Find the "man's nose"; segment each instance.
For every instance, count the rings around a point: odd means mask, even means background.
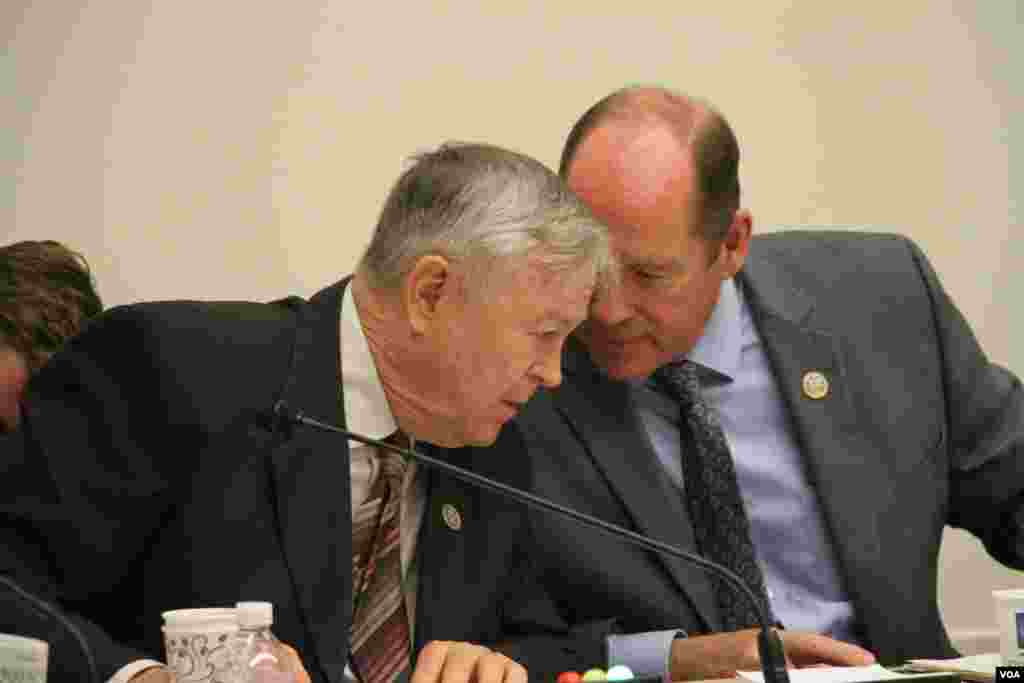
[[[534,367],[534,372],[541,385],[549,389],[557,388],[561,383],[562,379],[561,372],[561,346],[553,351],[546,353],[537,363]]]
[[[618,325],[632,316],[632,309],[628,304],[622,284],[618,282],[610,282],[603,285],[595,295],[591,303],[589,314],[590,318],[608,327]]]

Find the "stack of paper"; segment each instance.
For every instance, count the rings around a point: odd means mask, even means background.
[[[854,667],[814,667],[788,670],[791,683],[860,683],[872,681],[913,678],[922,678],[929,675],[944,674],[954,674],[966,681],[975,681],[979,683],[993,683],[995,676],[995,668],[1001,665],[1001,656],[997,653],[990,653],[951,659],[938,660],[930,659],[913,659],[897,671],[877,665]],[[764,683],[763,673],[756,671],[738,671],[736,677],[759,683]]]
[[[909,665],[918,671],[951,672],[960,675],[962,679],[984,683],[994,682],[995,668],[1001,665],[1001,656],[997,653],[987,653],[952,659],[939,660],[925,659],[914,659],[909,661]]]
[[[814,667],[795,669],[788,669],[790,683],[864,683],[870,681],[921,678],[928,678],[929,674],[943,673],[948,674],[950,670],[944,670],[940,672],[931,670],[927,673],[903,673],[891,670],[880,665],[876,665],[853,667]],[[737,677],[758,683],[764,683],[763,674],[759,671],[737,671]]]

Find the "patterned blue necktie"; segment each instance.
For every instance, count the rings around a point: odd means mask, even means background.
[[[703,399],[696,366],[690,360],[664,365],[654,373],[655,382],[670,396],[679,402],[681,413],[681,455],[685,494],[698,549],[703,556],[732,570],[750,586],[771,615],[763,575],[757,562],[750,532],[750,526],[740,493],[732,457],[726,439],[716,415]],[[710,575],[724,629],[729,631],[758,626],[757,614],[746,595],[740,594],[736,588],[714,575]]]

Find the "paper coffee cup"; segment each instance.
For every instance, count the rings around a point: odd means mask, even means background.
[[[1000,654],[1003,665],[1014,666],[1024,666],[1024,589],[993,590],[997,622],[999,630]]]
[[[21,636],[0,633],[0,681],[22,681],[26,683],[45,683],[47,675],[48,653],[49,645],[44,641]]]
[[[239,630],[235,609],[215,607],[172,610],[161,614],[164,620],[163,630],[167,665],[175,672],[177,683],[225,683],[230,680],[232,672],[231,637]]]

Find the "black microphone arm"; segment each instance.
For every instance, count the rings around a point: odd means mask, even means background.
[[[273,411],[278,420],[291,424],[300,424],[342,435],[352,440],[391,451],[403,455],[419,464],[442,471],[454,477],[532,507],[559,514],[648,550],[684,560],[722,577],[748,599],[754,605],[760,624],[758,643],[762,671],[765,683],[789,683],[783,646],[771,620],[752,590],[737,574],[725,567],[700,556],[669,544],[653,539],[522,490],[515,488],[416,451],[364,436],[310,417],[298,410],[292,410],[283,399],[275,404]]]
[[[51,606],[44,600],[34,595],[23,588],[10,577],[0,574],[0,585],[5,587],[16,596],[35,610],[52,619],[63,629],[71,634],[85,660],[88,671],[88,680],[92,683],[101,683],[92,651],[87,641],[79,629],[57,609]],[[53,662],[52,650],[48,661]],[[53,680],[52,667],[49,679]]]

